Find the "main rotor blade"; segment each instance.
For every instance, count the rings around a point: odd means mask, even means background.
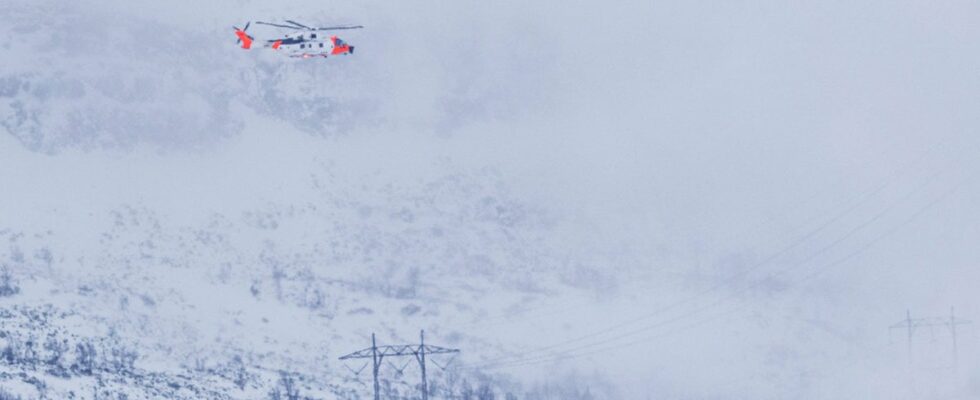
[[[313,30],[320,30],[324,31],[329,30],[342,30],[357,29],[361,29],[364,27],[359,25],[358,25],[356,26],[343,26],[327,27],[313,28]]]
[[[250,21],[244,26],[246,27],[242,30],[245,32],[247,32],[248,27],[249,28],[251,21]]]
[[[256,24],[259,24],[272,26],[281,28],[294,29],[300,29],[300,28],[293,26],[283,25],[279,24],[256,21]]]
[[[307,26],[296,22],[291,20],[286,20],[286,22],[294,25],[304,29],[312,30],[313,28]]]

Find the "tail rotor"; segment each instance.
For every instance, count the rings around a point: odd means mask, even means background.
[[[236,35],[238,39],[236,44],[241,44],[243,49],[250,49],[251,45],[255,38],[247,34],[247,30],[249,27],[251,22],[247,22],[247,23],[243,29],[233,26]]]

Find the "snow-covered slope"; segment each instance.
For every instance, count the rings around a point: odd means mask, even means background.
[[[247,105],[249,111],[288,120],[292,126],[321,137],[352,132],[355,127],[400,124],[446,131],[466,121],[532,112],[529,107],[544,98],[540,89],[547,87],[552,49],[536,45],[540,35],[521,35],[533,27],[499,32],[492,41],[476,32],[445,39],[424,24],[424,31],[412,32],[419,22],[399,17],[400,5],[377,11],[370,4],[348,5],[340,9],[326,9],[318,2],[283,5],[273,12],[249,2],[219,1],[204,5],[106,1],[95,4],[13,1],[0,5],[5,40],[0,81],[0,124],[25,146],[35,151],[54,152],[67,147],[90,149],[113,147],[131,148],[143,142],[166,148],[199,148],[241,132],[243,116],[231,108],[234,101]],[[372,30],[352,31],[344,36],[366,50],[354,57],[313,63],[285,58],[268,50],[244,51],[235,49],[231,25],[243,25],[247,20],[279,18],[290,10],[321,23],[359,19]],[[281,33],[255,26],[253,34],[268,38]],[[462,21],[432,21],[434,26],[461,25]],[[476,39],[470,49],[445,48]],[[475,51],[506,51],[496,54],[474,54]],[[317,13],[307,11],[315,5]]]
[[[220,0],[197,2],[15,0],[0,2],[0,382],[0,398],[155,399],[368,398],[371,372],[337,357],[367,347],[374,332],[381,344],[412,343],[425,328],[427,343],[463,349],[447,370],[429,365],[434,398],[576,399],[581,398],[898,398],[907,386],[906,349],[884,333],[907,308],[976,315],[976,183],[977,81],[971,6],[716,3],[501,1],[289,1]],[[298,60],[237,48],[231,25],[284,18],[319,24],[363,24],[368,28],[340,35],[359,51],[341,59]],[[976,397],[979,369],[969,335],[960,336],[961,365],[956,373],[922,372],[913,386],[949,396]],[[391,358],[381,368],[385,398],[414,398],[419,375]],[[948,356],[942,337],[919,350]]]
[[[352,155],[325,156],[319,151],[304,150],[321,140],[293,130],[271,141],[263,136],[276,130],[247,128],[248,132],[223,151],[186,156],[161,155],[137,150],[117,158],[73,152],[54,157],[7,146],[6,159],[21,170],[45,171],[39,178],[5,170],[3,179],[15,197],[6,197],[0,256],[17,292],[0,300],[17,317],[5,318],[4,327],[19,326],[4,342],[17,356],[11,359],[13,381],[40,379],[49,398],[96,391],[129,394],[130,398],[175,397],[253,398],[271,392],[286,379],[303,379],[302,394],[325,399],[366,390],[335,357],[366,346],[368,334],[376,332],[387,341],[411,341],[417,329],[426,329],[432,341],[465,349],[471,361],[495,355],[499,350],[491,333],[456,328],[556,299],[547,297],[608,291],[617,281],[574,255],[588,252],[556,240],[567,221],[515,195],[492,169],[473,169],[448,161],[423,162],[412,172],[388,172],[378,167],[363,171],[343,165]],[[69,355],[52,362],[53,354],[42,349],[26,350],[49,336],[66,343]],[[75,360],[88,343],[96,343],[97,367],[78,367]],[[112,353],[133,354],[125,366],[116,365]],[[166,383],[143,385],[150,375]],[[439,372],[429,376],[439,383]]]
[[[393,78],[367,56],[310,63],[235,49],[230,29],[194,26],[207,18],[160,16],[122,4],[85,5],[56,2],[13,2],[0,5],[0,29],[7,38],[0,74],[0,117],[4,196],[0,226],[0,259],[9,291],[1,298],[4,356],[0,389],[29,398],[280,398],[356,397],[369,393],[365,373],[355,379],[336,357],[366,346],[373,331],[385,342],[415,340],[418,329],[426,329],[431,341],[465,350],[468,359],[487,358],[500,349],[490,333],[456,328],[535,305],[548,297],[608,290],[616,282],[573,256],[589,252],[555,239],[564,218],[514,194],[495,170],[444,158],[403,138],[404,146],[388,144],[374,132],[392,130],[444,132],[468,121],[491,119],[511,110],[505,87],[477,81],[507,72],[471,72],[443,78],[444,94],[418,93],[415,105],[403,102],[404,76]],[[513,387],[456,364],[452,373],[500,392]],[[414,376],[385,376],[387,391],[414,392]],[[434,388],[446,383],[444,372],[429,371]],[[471,64],[477,69],[508,64],[490,60]],[[416,78],[434,78],[439,72],[419,69]],[[399,49],[379,40],[378,51]],[[527,86],[519,76],[508,83]]]

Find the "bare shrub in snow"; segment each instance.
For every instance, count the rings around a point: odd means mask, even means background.
[[[7,297],[15,295],[19,293],[21,289],[17,285],[7,267],[3,266],[4,267],[0,267],[0,297]]]

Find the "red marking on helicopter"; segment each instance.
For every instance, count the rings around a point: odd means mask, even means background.
[[[335,55],[346,54],[351,54],[353,51],[353,47],[347,44],[336,36],[332,36],[331,41],[333,45],[333,49],[331,54]]]
[[[247,23],[244,29],[240,29],[234,26],[236,36],[238,37],[238,43],[241,43],[243,49],[250,49],[253,42],[254,38],[248,35],[246,32],[250,24],[251,23]]]
[[[266,25],[281,29],[289,29],[295,31],[286,34],[279,38],[275,38],[264,41],[263,47],[271,48],[275,50],[282,50],[291,57],[310,58],[352,54],[355,48],[336,36],[321,35],[317,32],[325,31],[359,29],[364,28],[360,26],[311,27],[288,19],[285,24],[261,22],[256,22],[257,25]],[[243,49],[250,49],[255,39],[246,32],[252,22],[248,22],[244,29],[234,28],[236,36]]]

